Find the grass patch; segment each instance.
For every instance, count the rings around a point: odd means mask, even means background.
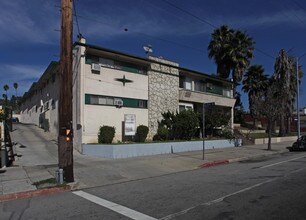
[[[49,178],[47,179],[35,182],[31,185],[33,185],[37,187],[37,189],[48,188],[50,188],[58,186],[63,186],[66,184],[58,184],[55,178]]]

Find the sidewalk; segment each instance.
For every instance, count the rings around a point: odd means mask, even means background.
[[[272,151],[266,151],[267,145],[253,145],[240,147],[209,150],[205,151],[205,160],[202,160],[202,151],[197,151],[182,153],[122,159],[113,159],[90,157],[74,151],[74,168],[75,182],[70,185],[72,189],[79,189],[105,185],[134,180],[153,177],[163,175],[179,172],[208,167],[220,164],[223,164],[246,160],[256,157],[261,157],[288,152],[286,146],[291,146],[292,142],[284,142],[282,143],[272,144]],[[0,170],[0,202],[1,196],[9,194],[31,191],[38,189],[32,183],[54,177],[57,169],[57,150],[56,137],[53,137],[36,126],[17,124],[11,134],[12,141],[18,143],[15,147],[15,152],[19,156],[12,166]],[[19,198],[15,194],[13,198]]]

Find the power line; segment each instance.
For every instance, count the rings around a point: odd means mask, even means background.
[[[162,1],[171,6],[185,13],[202,22],[203,23],[204,23],[210,26],[210,27],[217,28],[217,26],[216,26],[210,22],[199,17],[184,9],[166,0],[162,0]]]
[[[187,48],[200,52],[206,52],[205,50],[201,50],[201,49],[190,46],[166,39],[153,36],[145,33],[137,32],[131,32],[129,33],[134,33],[140,35],[141,35],[154,39],[161,41],[162,41],[173,44],[178,46]],[[109,24],[101,21],[94,18],[91,18],[80,15],[78,15],[79,18],[90,21],[98,23],[105,25],[110,26]],[[123,31],[128,32],[129,32],[129,30],[128,28],[124,28]]]
[[[160,0],[171,6],[189,15],[190,16],[191,16],[199,21],[208,25],[214,28],[217,28],[217,26],[208,21],[201,18],[186,10],[166,0]],[[263,51],[259,49],[254,47],[254,49],[266,56],[271,58],[274,59],[276,58]]]
[[[76,8],[75,0],[73,0],[73,6],[76,22],[78,31],[78,35],[81,36],[82,36],[80,32],[79,24],[78,21],[78,17],[77,13]]]
[[[274,59],[276,58],[271,55],[263,51],[258,48],[254,48],[255,50],[267,56],[268,57],[269,57],[273,59]]]

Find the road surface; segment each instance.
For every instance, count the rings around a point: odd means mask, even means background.
[[[108,219],[196,219],[306,219],[306,152],[289,152],[285,154],[237,163],[190,171],[133,181],[92,188],[80,191],[60,193],[51,195],[0,203],[0,219]]]

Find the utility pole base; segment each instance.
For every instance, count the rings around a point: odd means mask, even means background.
[[[59,142],[59,152],[58,150],[59,156],[59,168],[61,168],[63,169],[64,181],[69,183],[70,182],[74,182],[73,165],[73,146],[72,142],[67,142],[66,140],[66,136],[59,136],[58,140]]]

